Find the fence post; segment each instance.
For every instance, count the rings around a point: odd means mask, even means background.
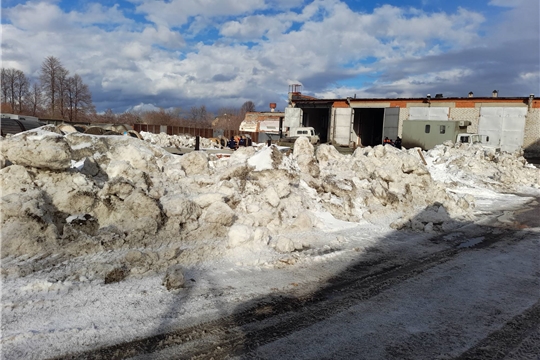
[[[196,137],[195,147],[195,151],[199,151],[200,147],[200,137],[198,134]]]

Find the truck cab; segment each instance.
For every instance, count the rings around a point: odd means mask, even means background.
[[[288,138],[295,139],[301,136],[305,136],[309,138],[311,143],[314,144],[318,144],[320,141],[319,135],[315,133],[315,129],[312,127],[300,127],[296,128],[293,128],[286,132]]]
[[[471,143],[469,144],[476,143],[480,143],[485,144],[489,142],[489,136],[477,134],[467,133],[460,133],[462,134],[458,134],[456,139],[456,143]]]

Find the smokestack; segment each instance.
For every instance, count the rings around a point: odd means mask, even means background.
[[[289,85],[289,92],[288,94],[289,106],[292,106],[293,101],[297,96],[301,95],[301,92],[300,91],[302,87],[302,85],[298,84],[291,84],[293,85]]]
[[[276,103],[270,103],[269,105],[271,113],[272,112],[274,112],[276,108]]]

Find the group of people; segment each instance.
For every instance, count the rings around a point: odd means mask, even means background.
[[[232,149],[238,149],[238,147],[243,146],[251,146],[252,144],[252,140],[248,137],[236,135],[237,136],[232,136],[228,141],[226,146]]]
[[[383,145],[390,145],[395,147],[399,149],[401,149],[402,145],[402,141],[400,137],[398,136],[395,141],[393,141],[387,137],[385,137],[383,141]]]

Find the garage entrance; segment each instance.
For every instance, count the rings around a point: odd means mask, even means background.
[[[327,143],[329,140],[330,113],[331,105],[321,107],[310,107],[308,108],[302,107],[303,113],[302,125],[308,127],[312,127],[315,129],[315,133],[319,134],[320,139],[321,143]]]
[[[357,141],[357,145],[366,146],[375,146],[381,144],[383,139],[382,134],[383,130],[384,112],[384,108],[354,108],[354,123],[353,127],[359,141]]]
[[[397,138],[398,133],[399,113],[399,107],[390,108],[354,108],[353,130],[357,137],[356,142],[358,146],[374,146],[382,144],[384,137],[387,137],[393,140]]]

